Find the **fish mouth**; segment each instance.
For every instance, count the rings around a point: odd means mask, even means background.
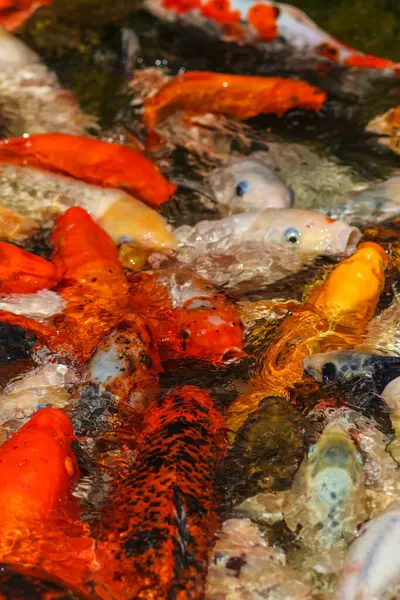
[[[222,357],[221,362],[226,365],[238,362],[239,361],[243,358],[247,356],[247,354],[242,350],[238,347],[232,347],[227,349],[224,353]]]
[[[358,244],[361,239],[361,232],[355,227],[347,227],[336,235],[331,247],[332,253],[343,254],[348,256],[354,253],[357,249]]]

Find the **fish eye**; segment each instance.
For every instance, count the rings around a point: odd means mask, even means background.
[[[237,185],[235,189],[235,194],[240,197],[245,195],[248,191],[249,189],[249,185],[247,181],[240,181]]]
[[[299,243],[300,239],[300,233],[297,229],[293,228],[289,228],[285,230],[284,235],[284,240],[289,243],[291,244],[295,244]]]
[[[322,368],[321,375],[322,373],[322,378],[325,382],[330,381],[331,381],[335,378],[336,374],[336,366],[332,363],[326,363]]]

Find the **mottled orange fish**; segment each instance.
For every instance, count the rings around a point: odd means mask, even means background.
[[[5,294],[12,293],[26,294],[33,293],[42,289],[50,289],[55,286],[59,279],[57,268],[51,263],[42,258],[9,243],[0,241],[0,292]]]
[[[262,113],[272,113],[281,116],[290,109],[296,107],[319,111],[326,100],[326,95],[324,91],[305,82],[285,78],[234,75],[205,72],[190,72],[180,75],[164,85],[156,94],[145,101],[145,107],[144,118],[149,130],[154,129],[158,123],[177,111],[183,111],[193,114],[215,113],[228,115],[242,119],[248,119]]]
[[[12,31],[16,29],[30,17],[40,6],[44,6],[51,5],[54,0],[0,0],[0,26],[10,31]]]
[[[71,494],[72,485],[76,482],[80,474],[71,446],[74,437],[71,423],[67,415],[59,409],[45,408],[35,413],[27,423],[0,448],[0,562],[17,567],[24,572],[30,572],[55,581],[59,580],[79,589],[89,575],[91,563],[94,559],[93,541],[88,538],[86,528],[78,518],[78,508]]]
[[[69,175],[87,182],[113,188],[123,188],[130,192],[138,198],[151,205],[158,206],[166,202],[176,190],[176,186],[168,182],[155,165],[141,154],[125,146],[107,142],[93,138],[57,133],[37,134],[26,137],[5,139],[0,142],[0,161],[46,169],[55,172]]]
[[[217,460],[222,455],[224,421],[207,392],[191,386],[175,390],[158,401],[147,414],[144,428],[139,440],[137,460],[128,475],[115,481],[109,502],[104,511],[103,530],[99,538],[98,557],[100,568],[95,578],[96,592],[100,598],[126,600],[134,598],[165,600],[170,598],[196,600],[204,597],[204,582],[207,569],[208,553],[214,542],[214,536],[219,523],[216,513],[215,473]]]
[[[318,352],[325,352],[341,348],[350,348],[361,342],[368,322],[374,314],[384,283],[384,272],[390,260],[382,247],[372,242],[367,242],[360,245],[355,254],[341,262],[321,285],[315,288],[304,304],[297,307],[293,306],[292,313],[284,319],[277,331],[277,341],[268,347],[260,358],[259,369],[252,382],[258,391],[245,394],[234,401],[230,407],[228,424],[231,429],[237,430],[250,412],[256,409],[259,402],[267,395],[290,398],[290,387],[302,380],[303,374],[301,362],[306,356]]]

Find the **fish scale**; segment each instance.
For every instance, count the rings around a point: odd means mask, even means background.
[[[101,598],[194,599],[203,597],[204,576],[207,568],[207,554],[220,521],[216,517],[215,473],[217,460],[223,449],[223,417],[214,407],[212,400],[206,391],[190,386],[186,386],[173,391],[157,401],[147,415],[143,431],[139,440],[137,461],[127,477],[117,482],[112,493],[111,503],[104,516],[104,526],[100,539],[100,562],[102,566],[96,581],[96,591]]]

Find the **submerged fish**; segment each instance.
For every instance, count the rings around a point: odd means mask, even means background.
[[[177,111],[182,110],[191,114],[201,114],[212,113],[229,115],[245,120],[262,113],[272,113],[281,116],[291,108],[297,107],[319,111],[327,98],[325,92],[318,88],[302,81],[272,77],[263,77],[223,74],[207,72],[186,72],[163,85],[159,91],[144,102],[144,119],[149,131],[154,130],[158,123]],[[243,89],[251,90],[249,94],[243,95]]]
[[[229,519],[224,522],[210,557],[205,595],[205,600],[228,600],[232,598],[274,598],[274,600],[295,600],[306,599],[310,597],[311,590],[299,574],[286,565],[286,558],[283,552],[278,548],[269,544],[260,531],[256,524],[247,519]]]
[[[44,406],[56,408],[66,408],[72,401],[68,388],[74,381],[73,371],[63,364],[50,363],[38,367],[11,381],[0,393],[0,424],[13,420],[6,428],[13,431],[22,424],[36,411]]]
[[[370,186],[353,193],[348,194],[346,201],[332,208],[325,209],[323,212],[330,217],[335,219],[339,218],[352,223],[368,223],[375,224],[390,218],[400,213],[400,176],[394,176],[382,182]]]
[[[365,519],[365,511],[360,497],[362,493],[362,472],[363,463],[361,457],[349,435],[342,427],[336,424],[330,424],[324,430],[316,445],[311,448],[307,457],[303,462],[296,476],[283,508],[285,520],[290,529],[296,531],[299,525],[301,526],[299,537],[303,543],[314,549],[316,547],[331,548],[342,540],[348,541],[355,535],[357,525]]]
[[[194,247],[199,253],[216,250],[228,251],[230,245],[241,242],[260,243],[260,250],[263,244],[279,244],[300,253],[309,254],[353,254],[361,237],[359,230],[340,221],[334,221],[315,211],[309,211],[297,209],[267,209],[261,212],[252,212],[234,215],[215,221],[201,221],[193,227],[181,226],[175,230],[175,235],[182,246]]]
[[[334,600],[374,600],[378,598],[382,598],[385,592],[390,593],[390,597],[396,597],[397,595],[400,572],[400,560],[398,549],[400,542],[400,504],[398,501],[391,504],[384,513],[365,524],[361,529],[347,556],[334,596]]]
[[[74,134],[83,134],[87,128],[96,126],[95,120],[82,112],[77,101],[71,92],[62,88],[55,74],[50,72],[41,61],[39,56],[26,46],[19,38],[15,37],[0,27],[0,114],[5,120],[9,134],[17,136],[29,133],[39,133],[55,131]]]
[[[155,403],[147,415],[144,428],[139,440],[137,460],[128,475],[115,481],[110,500],[103,517],[102,531],[98,541],[100,569],[95,577],[96,591],[100,598],[167,598],[173,596],[184,598],[199,599],[204,596],[204,584],[207,568],[207,555],[212,546],[218,525],[215,480],[216,462],[221,453],[222,431],[224,424],[222,416],[214,407],[212,400],[206,391],[190,386],[176,389]]]
[[[280,490],[289,487],[296,472],[303,456],[304,446],[301,416],[291,404],[280,398],[269,397],[261,401],[256,411],[251,414],[236,434],[232,446],[229,450],[221,466],[221,472],[219,478],[219,486],[223,492],[225,500],[234,506],[248,497],[259,492]]]
[[[4,229],[9,226],[10,220],[7,209],[11,209],[16,212],[13,218],[17,219],[12,236],[25,237],[37,226],[52,227],[56,218],[72,206],[80,206],[89,211],[99,224],[117,243],[122,239],[130,239],[145,247],[159,250],[173,248],[176,244],[175,237],[160,214],[131,195],[118,189],[100,187],[44,170],[4,163],[0,163],[0,238],[2,231],[1,223],[4,218]],[[3,216],[1,210],[7,211]]]
[[[400,153],[400,138],[399,134],[400,116],[400,106],[388,110],[384,113],[377,116],[368,123],[365,129],[368,132],[379,134],[383,136],[377,139],[382,144],[388,146],[395,152],[398,154]]]
[[[119,187],[124,188],[143,201],[155,206],[162,204],[175,192],[176,186],[168,182],[156,166],[141,154],[126,146],[107,142],[94,138],[58,133],[32,135],[25,137],[3,139],[0,144],[0,162],[31,166],[45,169],[63,174],[67,174],[90,183],[102,185],[106,187]]]
[[[278,39],[284,42],[295,51],[306,51],[323,60],[352,67],[379,69],[393,69],[395,73],[397,65],[391,60],[364,54],[340,42],[317,26],[304,12],[294,6],[277,2],[260,0],[146,0],[146,7],[156,15],[169,20],[177,19],[200,25],[213,25],[223,39],[236,40],[240,43],[256,41],[270,43]]]
[[[293,193],[276,174],[259,157],[250,155],[213,170],[206,182],[216,200],[220,214],[229,215],[235,213],[258,211],[268,208],[288,208],[294,206]]]
[[[60,295],[53,291],[47,290],[41,290],[35,293],[25,294],[16,294],[0,295],[0,310],[11,312],[17,315],[21,315],[42,321],[46,321],[56,314],[60,313],[64,310],[66,303]]]

